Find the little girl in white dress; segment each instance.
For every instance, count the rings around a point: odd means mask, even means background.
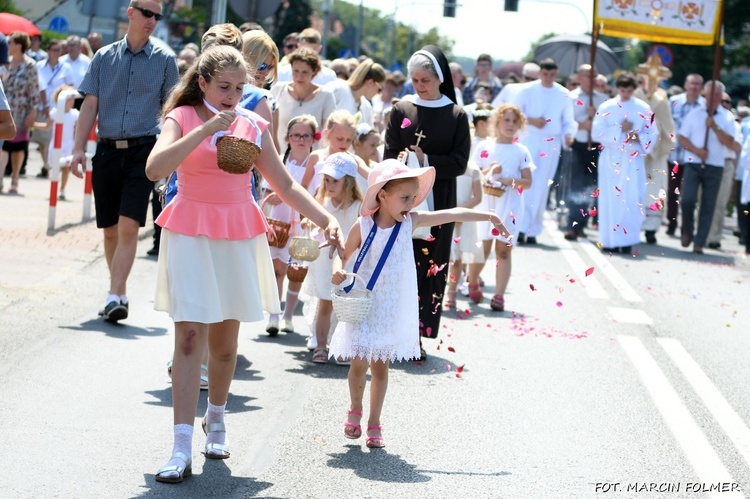
[[[367,370],[371,369],[372,380],[366,446],[371,447],[385,447],[380,419],[388,382],[388,368],[392,360],[420,359],[418,300],[416,269],[412,241],[412,229],[418,227],[427,227],[455,222],[466,222],[488,220],[502,233],[508,233],[497,215],[464,208],[456,208],[431,212],[411,212],[413,208],[423,201],[431,190],[435,177],[434,167],[411,169],[396,159],[388,159],[375,166],[368,178],[368,187],[362,206],[360,218],[351,229],[346,242],[343,260],[334,258],[332,283],[341,285],[348,277],[344,268],[361,245],[354,271],[362,280],[354,286],[366,285],[371,290],[372,303],[368,316],[360,323],[339,322],[331,340],[329,356],[350,358],[349,385],[351,403],[344,429],[345,436],[353,440],[362,436],[360,423]]]

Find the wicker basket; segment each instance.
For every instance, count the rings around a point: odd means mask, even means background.
[[[348,293],[344,292],[342,285],[333,289],[331,293],[333,309],[339,321],[344,322],[357,323],[361,322],[368,316],[372,302],[372,292],[366,289],[362,290],[357,290],[353,289]],[[349,272],[347,275],[352,277],[356,280],[359,276]]]
[[[304,266],[294,263],[287,265],[286,276],[290,282],[295,282],[299,283],[303,282],[308,272],[308,267]]]
[[[271,229],[267,233],[268,242],[269,246],[280,248],[284,248],[288,241],[291,229],[291,223],[286,222],[268,217],[266,217],[267,222]],[[264,206],[270,197],[270,195],[264,198],[260,207],[262,212]]]
[[[487,182],[482,184],[483,191],[485,195],[497,197],[502,197],[506,191],[500,187],[499,187]]]
[[[219,138],[217,142],[217,161],[219,168],[230,174],[243,174],[248,173],[259,156],[261,152],[261,147],[254,143],[246,139],[239,137],[227,135]]]
[[[320,254],[320,250],[318,241],[310,237],[310,223],[308,220],[305,236],[298,236],[292,237],[289,246],[289,253],[292,258],[296,260],[311,262],[316,260]]]

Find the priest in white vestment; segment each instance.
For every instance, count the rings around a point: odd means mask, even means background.
[[[554,81],[558,73],[557,65],[553,59],[540,60],[540,79],[525,85],[517,96],[516,103],[527,119],[527,134],[519,140],[529,149],[536,168],[532,174],[533,180],[531,188],[522,194],[524,201],[524,216],[520,223],[521,231],[525,236],[519,235],[518,242],[534,244],[543,227],[543,218],[552,181],[555,177],[563,144],[570,146],[573,142],[577,129],[572,101],[568,90]]]
[[[640,240],[640,232],[647,207],[643,204],[647,182],[644,158],[655,150],[658,137],[656,122],[649,105],[633,96],[637,86],[635,78],[631,73],[624,73],[615,80],[618,96],[603,103],[598,110],[592,124],[592,139],[603,146],[597,166],[598,182],[598,194],[599,238],[603,251],[629,253]]]

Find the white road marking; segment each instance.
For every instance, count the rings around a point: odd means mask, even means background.
[[[725,467],[686,407],[640,339],[630,336],[618,336],[618,341],[634,366],[666,424],[681,447],[701,482],[708,484],[720,482],[725,483],[736,483]],[[711,497],[727,497],[727,493],[710,493]],[[742,493],[729,495],[729,497],[744,497]]]
[[[619,323],[642,324],[653,324],[653,320],[648,315],[645,311],[638,309],[634,309],[614,307],[608,307],[608,310],[612,318]]]
[[[644,302],[640,296],[628,283],[595,245],[589,244],[584,242],[580,245],[586,253],[592,258],[596,265],[596,269],[601,271],[626,301],[637,303]]]
[[[568,241],[563,236],[561,232],[556,227],[548,227],[548,234],[553,238],[555,243],[576,274],[578,281],[582,283],[586,291],[591,298],[600,299],[609,299],[609,296],[595,275],[585,276],[585,271],[589,268]]]
[[[743,457],[746,463],[750,466],[750,430],[742,419],[730,405],[716,387],[684,348],[677,339],[669,338],[661,338],[656,340],[666,352],[685,377]]]

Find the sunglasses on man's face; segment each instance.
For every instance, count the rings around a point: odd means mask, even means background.
[[[297,45],[295,44],[288,44],[283,47],[289,50],[292,50],[297,48]]]
[[[158,13],[156,13],[148,9],[142,8],[137,6],[133,6],[133,8],[141,12],[141,13],[144,17],[148,19],[152,18],[152,17],[156,19],[157,23],[163,19],[163,15]]]

